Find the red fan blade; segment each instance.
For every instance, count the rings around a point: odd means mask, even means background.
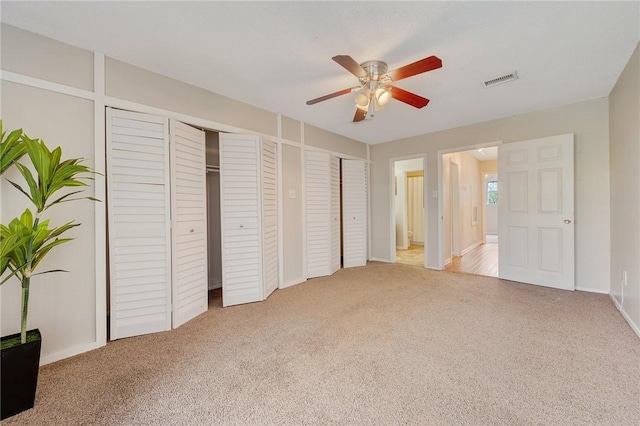
[[[429,99],[427,99],[415,94],[404,90],[397,87],[393,86],[391,90],[391,94],[393,98],[400,101],[419,109],[425,107],[429,103]]]
[[[367,112],[359,108],[356,108],[356,111],[353,120],[353,122],[358,122],[364,120]]]
[[[442,61],[435,56],[431,56],[426,58],[389,72],[388,74],[394,82],[408,77],[429,71],[442,67]]]
[[[336,92],[317,98],[310,100],[305,103],[308,105],[312,105],[326,100],[346,94],[351,93],[353,88],[349,88]]]
[[[367,72],[362,68],[358,62],[357,62],[351,57],[347,55],[338,55],[331,58],[336,62],[358,78],[367,76]]]

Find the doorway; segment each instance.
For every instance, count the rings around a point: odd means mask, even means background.
[[[392,161],[393,190],[392,243],[394,243],[393,252],[395,262],[405,264],[425,267],[425,243],[426,239],[424,187],[424,157],[419,157]]]
[[[479,148],[469,149],[441,154],[442,206],[442,231],[443,269],[450,271],[497,277],[499,272],[498,245],[498,217],[497,146],[485,146]]]

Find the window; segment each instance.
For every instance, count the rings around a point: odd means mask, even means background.
[[[486,201],[487,205],[497,205],[498,199],[498,182],[496,181],[488,181],[486,185],[486,189],[487,199]]]

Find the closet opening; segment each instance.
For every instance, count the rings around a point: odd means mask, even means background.
[[[206,194],[207,216],[207,260],[208,304],[209,308],[216,307],[222,307],[222,267],[221,234],[220,189],[220,164],[219,133],[215,131],[205,130],[206,175]]]

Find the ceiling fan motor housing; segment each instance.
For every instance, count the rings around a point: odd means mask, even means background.
[[[369,75],[361,78],[365,81],[371,80],[380,81],[385,74],[387,73],[388,67],[386,63],[381,61],[374,60],[364,62],[360,65],[367,73]]]

